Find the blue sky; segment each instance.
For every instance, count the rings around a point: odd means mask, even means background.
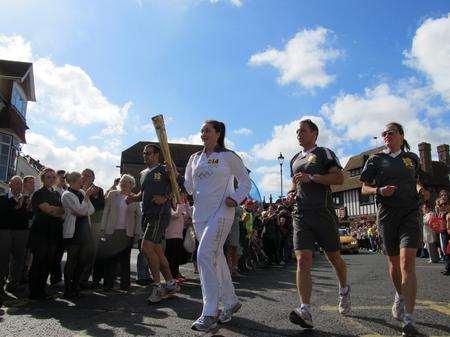
[[[24,150],[49,165],[74,170],[89,166],[95,169],[101,185],[107,186],[117,172],[121,151],[138,141],[154,139],[155,135],[149,118],[163,112],[168,122],[169,139],[180,142],[198,142],[198,133],[203,121],[212,117],[227,123],[229,145],[241,154],[264,195],[279,192],[279,173],[276,158],[281,150],[288,160],[298,149],[295,137],[296,121],[310,115],[322,127],[319,143],[335,150],[343,163],[352,155],[375,145],[373,139],[387,122],[395,120],[403,124],[415,150],[419,142],[428,141],[434,146],[450,142],[450,4],[446,1],[353,1],[173,0],[67,1],[0,1],[0,6],[11,11],[0,23],[0,58],[34,61],[38,103],[29,105],[28,120],[30,129]]]

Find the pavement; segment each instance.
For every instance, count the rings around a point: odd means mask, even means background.
[[[313,287],[312,308],[315,330],[304,330],[289,322],[288,314],[299,303],[295,282],[295,265],[262,267],[234,280],[236,289],[243,306],[230,323],[222,325],[212,333],[193,332],[189,327],[201,311],[201,292],[198,277],[193,271],[191,263],[182,267],[182,272],[188,279],[180,294],[161,303],[149,305],[145,300],[151,289],[134,285],[130,293],[116,292],[106,294],[99,292],[90,292],[74,303],[61,298],[60,289],[52,290],[55,296],[53,301],[42,303],[19,299],[11,301],[0,316],[0,337],[86,337],[90,336],[109,337],[136,336],[262,336],[332,336],[336,337],[351,336],[377,337],[390,336],[400,336],[400,323],[393,319],[390,312],[393,298],[393,289],[388,279],[384,255],[364,253],[357,255],[343,255],[349,269],[349,278],[352,288],[352,313],[344,317],[337,313],[337,285],[333,270],[321,254],[316,255],[313,270]],[[417,309],[415,315],[417,329],[428,336],[450,336],[450,277],[441,275],[443,264],[428,264],[426,259],[417,259],[418,289]],[[134,251],[132,260],[137,258]]]

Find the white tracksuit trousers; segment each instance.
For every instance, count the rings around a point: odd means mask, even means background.
[[[219,216],[215,216],[207,222],[199,222],[194,224],[196,234],[199,244],[197,254],[197,261],[201,284],[203,299],[203,307],[202,316],[217,316],[219,305],[220,300],[222,300],[225,308],[230,308],[238,301],[232,281],[228,265],[224,254],[223,247],[233,223],[233,219],[227,219]]]

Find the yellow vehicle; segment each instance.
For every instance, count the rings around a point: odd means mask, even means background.
[[[348,228],[339,228],[340,241],[341,245],[341,252],[347,252],[355,254],[359,254],[359,247],[356,238],[350,235],[350,232]]]

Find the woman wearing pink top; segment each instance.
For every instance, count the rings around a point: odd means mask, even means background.
[[[186,251],[183,246],[183,233],[186,221],[190,220],[192,213],[191,208],[185,197],[181,203],[172,208],[170,221],[165,233],[166,243],[165,254],[170,266],[170,269],[173,276],[178,282],[182,282],[186,279],[181,274],[179,270],[179,266],[187,262],[188,253]]]

